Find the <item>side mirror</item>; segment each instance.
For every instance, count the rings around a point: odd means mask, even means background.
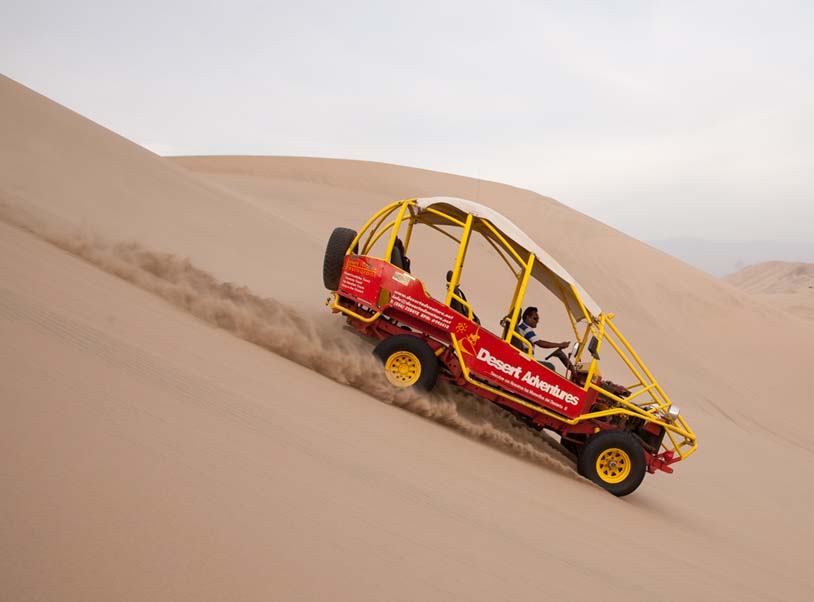
[[[580,344],[577,340],[574,344],[571,354],[572,357],[577,357],[580,348]]]
[[[594,359],[598,360],[600,359],[597,350],[598,345],[598,341],[596,337],[592,336],[588,346],[588,350]]]

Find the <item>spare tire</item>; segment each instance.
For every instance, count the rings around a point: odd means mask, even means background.
[[[337,290],[342,271],[345,256],[357,234],[354,230],[348,228],[338,227],[334,229],[329,238],[326,248],[323,265],[323,281],[326,288],[333,291]],[[354,248],[354,253],[358,252],[358,244]]]

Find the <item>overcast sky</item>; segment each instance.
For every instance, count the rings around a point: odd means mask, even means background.
[[[814,240],[814,2],[595,1],[465,2],[268,1],[106,1],[4,0],[0,4],[0,72],[160,154],[242,154],[319,156],[384,161],[499,181],[543,193],[643,240],[690,236],[723,240],[773,239]]]

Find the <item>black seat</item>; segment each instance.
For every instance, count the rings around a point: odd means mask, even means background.
[[[390,255],[389,262],[401,269],[409,273],[410,271],[410,261],[408,257],[406,257],[403,243],[401,239],[397,237]]]

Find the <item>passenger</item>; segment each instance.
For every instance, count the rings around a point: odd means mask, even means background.
[[[551,349],[558,349],[555,353],[563,362],[569,370],[573,370],[573,365],[563,351],[561,350],[568,347],[569,343],[568,341],[557,343],[544,340],[538,337],[533,329],[539,324],[539,313],[536,307],[531,306],[525,309],[522,314],[522,320],[516,329],[518,336],[513,337],[512,344],[516,347],[523,349],[523,341],[517,339],[521,338],[528,342],[528,345]],[[540,363],[550,369],[555,370],[554,364],[546,361],[541,361]]]
[[[467,307],[457,299],[453,297],[450,304],[451,309],[467,317],[469,313]],[[464,301],[467,301],[466,297],[460,287],[456,286],[453,291],[455,295]],[[446,275],[447,287],[448,288],[453,274],[452,270],[449,270]],[[473,313],[473,321],[480,326],[480,321],[477,315]]]

